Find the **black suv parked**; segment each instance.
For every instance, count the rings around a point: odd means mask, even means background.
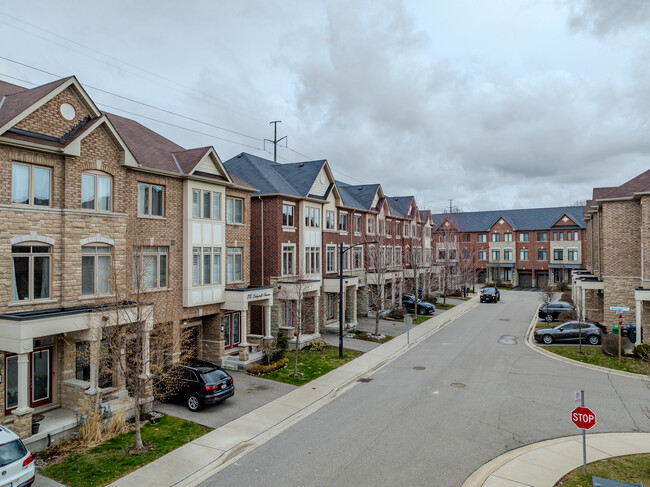
[[[560,302],[551,302],[547,304],[542,304],[539,309],[538,314],[539,318],[544,320],[548,322],[557,321],[560,314],[565,311],[575,311],[576,308],[570,304],[566,302],[558,301]]]
[[[433,314],[436,309],[435,305],[426,301],[418,300],[417,303],[417,311],[418,315],[422,315]],[[411,294],[403,294],[402,304],[410,314],[415,312],[415,296]]]
[[[206,405],[218,403],[234,395],[235,389],[232,377],[217,365],[209,362],[197,360],[190,361],[190,363],[178,366],[177,374],[173,374],[177,377],[173,380],[178,382],[173,389],[172,397],[181,397],[191,411],[199,411]]]

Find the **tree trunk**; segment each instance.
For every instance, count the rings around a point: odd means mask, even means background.
[[[144,448],[141,432],[140,411],[140,397],[139,390],[134,390],[133,399],[134,399],[135,429],[135,450],[143,450]],[[140,387],[139,385],[134,389],[139,389]]]

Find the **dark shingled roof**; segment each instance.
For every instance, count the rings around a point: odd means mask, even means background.
[[[258,190],[257,194],[263,195],[268,194],[283,194],[298,197],[307,197],[309,192],[315,180],[326,161],[322,160],[285,164],[278,163],[246,153],[242,153],[223,163],[229,173],[255,186]]]
[[[549,229],[565,214],[575,222],[579,228],[585,228],[585,223],[582,218],[583,206],[568,206],[562,207],[487,211],[454,213],[449,217],[450,221],[459,231],[470,232],[487,232],[500,217],[509,222],[515,231],[528,231]],[[433,217],[435,230],[450,214],[435,214]]]
[[[189,174],[200,161],[207,153],[211,148],[209,147],[202,147],[193,149],[185,150],[173,153],[175,158],[182,170],[184,174]]]
[[[607,199],[632,198],[637,193],[643,193],[650,192],[650,170],[648,170],[643,173],[635,177],[623,184],[608,191],[604,194],[601,194],[593,199]],[[594,188],[594,193],[596,192]]]
[[[400,197],[385,196],[392,214],[393,215],[404,218],[408,218],[408,213],[410,206],[414,199],[414,196],[398,196]]]
[[[344,204],[350,207],[368,211],[377,209],[372,207],[372,203],[376,195],[380,188],[380,184],[353,185],[338,181],[336,183],[343,199]]]
[[[15,117],[61,85],[73,77],[67,77],[47,84],[30,89],[17,90],[14,85],[7,83],[3,83],[2,89],[7,92],[2,94],[6,96],[0,108],[0,126],[4,125]]]
[[[135,158],[142,166],[172,173],[180,174],[179,169],[171,153],[185,152],[184,148],[133,120],[109,113],[105,113],[106,116],[113,125]]]

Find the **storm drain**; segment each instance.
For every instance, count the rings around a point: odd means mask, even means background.
[[[357,382],[361,382],[366,383],[372,381],[372,378],[366,377],[362,377],[358,379]]]
[[[451,382],[451,386],[457,388],[464,388],[467,386],[464,383],[456,382],[452,383]]]
[[[423,366],[416,366],[412,368],[414,369],[412,370],[424,370],[427,368]]]

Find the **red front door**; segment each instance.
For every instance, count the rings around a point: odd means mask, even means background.
[[[42,347],[35,350],[29,354],[29,388],[28,392],[29,396],[29,406],[33,408],[43,405],[48,404],[52,402],[52,373],[53,347]],[[10,414],[10,411],[16,408],[18,404],[18,355],[5,355],[5,377],[6,381],[5,400],[5,414]]]
[[[228,350],[238,346],[241,341],[241,313],[237,312],[235,313],[231,313],[225,314],[222,318],[222,322],[224,335],[225,349]]]

